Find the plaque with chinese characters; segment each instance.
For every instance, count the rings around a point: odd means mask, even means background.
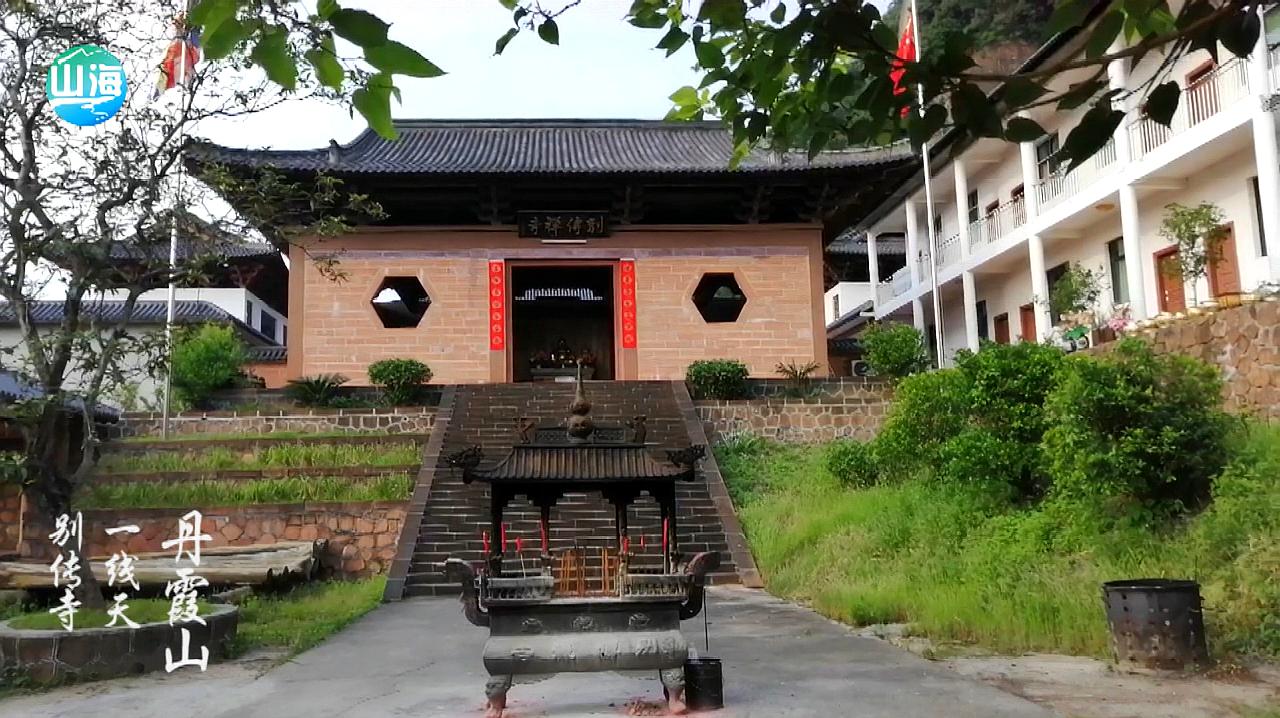
[[[521,211],[517,213],[518,233],[519,237],[543,239],[582,239],[606,237],[609,233],[608,222],[608,213],[604,211]]]

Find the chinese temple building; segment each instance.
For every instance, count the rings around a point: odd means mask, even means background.
[[[595,120],[408,120],[398,122],[399,139],[389,142],[367,130],[349,144],[305,151],[260,151],[202,145],[198,162],[216,162],[246,176],[267,166],[299,182],[323,173],[343,179],[344,190],[366,194],[382,205],[387,217],[335,239],[302,239],[290,251],[288,377],[339,372],[360,383],[370,362],[407,356],[427,362],[439,384],[569,379],[580,360],[593,379],[675,379],[697,359],[732,358],[746,362],[754,375],[771,375],[779,361],[828,363],[823,305],[825,247],[850,220],[870,210],[914,169],[908,148],[829,151],[814,157],[754,150],[732,167],[733,138],[719,123]],[[334,282],[315,267],[308,254],[335,256],[346,279]]]

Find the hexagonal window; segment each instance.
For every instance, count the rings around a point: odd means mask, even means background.
[[[732,273],[709,273],[703,275],[692,296],[694,304],[707,323],[724,323],[737,321],[747,301],[746,297]]]
[[[431,302],[429,295],[417,277],[407,276],[391,276],[383,279],[372,300],[372,305],[385,328],[412,328],[418,326]]]

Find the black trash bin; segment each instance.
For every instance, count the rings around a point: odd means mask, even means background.
[[[716,658],[691,658],[685,662],[685,702],[690,710],[715,710],[723,707],[723,680],[721,660]]]
[[[1134,579],[1107,582],[1103,584],[1103,596],[1112,639],[1113,655],[1117,663],[1160,669],[1178,669],[1209,663],[1199,584],[1190,580],[1160,579]]]

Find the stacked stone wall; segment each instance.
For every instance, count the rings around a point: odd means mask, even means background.
[[[811,444],[828,442],[838,438],[855,438],[867,441],[875,436],[883,422],[892,399],[892,389],[888,382],[859,378],[814,382],[809,388],[810,395],[800,398],[791,398],[785,395],[792,388],[784,381],[751,382],[751,393],[758,398],[729,401],[697,401],[695,405],[706,432],[714,443],[735,435],[750,434],[781,442]]]

